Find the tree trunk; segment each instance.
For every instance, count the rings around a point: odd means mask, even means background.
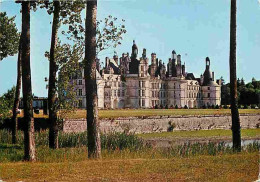
[[[237,103],[238,105],[237,90],[237,85],[236,66],[236,7],[236,0],[231,0],[231,11],[230,30],[230,79],[230,90],[231,104],[232,124],[232,132],[233,146],[233,150],[237,151],[241,151],[241,139],[240,122],[238,108]]]
[[[15,144],[17,143],[17,130],[18,124],[17,113],[19,105],[20,95],[21,86],[22,72],[21,74],[22,69],[21,64],[21,37],[20,35],[19,46],[18,54],[17,69],[17,82],[16,87],[15,98],[12,113],[13,111],[12,122],[12,143]]]
[[[96,72],[96,26],[97,4],[97,0],[87,1],[87,5],[85,29],[85,67],[84,71],[85,79],[86,100],[87,110],[87,128],[88,150],[88,158],[101,158],[101,154],[100,129],[100,125],[98,117],[97,95]]]
[[[23,1],[22,4],[22,40],[21,38],[22,44],[22,54],[21,52],[22,60],[22,82],[23,92],[24,114],[24,120],[26,124],[26,127],[24,131],[24,150],[25,154],[24,159],[30,161],[35,161],[36,159],[35,149],[34,132],[34,128],[33,107],[32,105],[33,101],[32,93],[31,78],[30,57],[30,2],[26,1]]]
[[[49,74],[49,84],[48,97],[49,117],[50,126],[49,133],[49,147],[54,149],[58,148],[58,128],[57,113],[56,100],[57,102],[56,89],[57,80],[56,76],[57,70],[57,66],[55,58],[55,50],[57,43],[58,35],[59,23],[60,3],[59,1],[54,1],[54,11],[53,18],[52,31],[51,44],[50,53]]]

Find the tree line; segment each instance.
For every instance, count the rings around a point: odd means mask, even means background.
[[[247,83],[246,84],[243,78],[240,80],[238,77],[237,81],[238,103],[238,107],[241,108],[248,108],[249,106],[252,108],[260,107],[260,81],[258,81],[254,78],[252,78],[252,81]],[[222,77],[221,95],[221,104],[225,106],[227,106],[231,104],[230,97],[230,83],[225,83]]]

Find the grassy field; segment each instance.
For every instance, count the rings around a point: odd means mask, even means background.
[[[25,162],[9,163],[0,163],[0,175],[3,181],[187,181],[191,181],[232,182],[251,182],[257,179],[259,171],[259,155],[258,151],[253,153],[245,153],[228,155],[210,156],[197,156],[185,158],[179,158],[175,157],[171,158],[161,158],[147,159],[143,158],[127,159],[108,159],[106,158],[102,160],[84,160],[77,162],[68,162],[51,163],[41,162],[31,163]]]
[[[22,162],[23,156],[23,134],[19,131],[19,144],[11,145],[11,133],[6,130],[0,130],[0,180],[9,181],[214,181],[218,182],[225,181],[233,181],[250,182],[256,180],[259,172],[259,150],[260,144],[255,143],[242,148],[242,153],[234,153],[231,147],[226,146],[222,143],[194,144],[183,145],[169,148],[155,149],[143,144],[141,139],[132,134],[113,134],[101,137],[102,145],[102,160],[87,160],[86,133],[72,134],[59,133],[59,141],[62,148],[54,150],[48,148],[48,132],[44,131],[35,133],[36,142],[37,162],[32,163],[28,162]],[[256,135],[259,130],[246,130],[248,136]],[[203,134],[205,137],[210,134]],[[202,134],[197,132],[197,136]]]
[[[102,118],[108,118],[127,117],[133,117],[150,116],[181,115],[230,115],[231,113],[230,109],[124,109],[120,110],[99,110],[99,117]],[[66,117],[73,118],[85,118],[86,116],[86,111],[84,110],[80,110],[80,109],[73,112],[75,113],[71,113]],[[239,112],[241,114],[260,114],[260,109],[240,109]],[[39,114],[34,114],[35,119],[36,118],[47,118],[48,116],[42,114],[42,110]],[[18,116],[23,117],[23,113]]]
[[[197,131],[178,131],[168,132],[156,133],[138,134],[137,136],[148,139],[149,138],[217,138],[219,137],[232,138],[232,131],[230,130],[199,130]],[[249,138],[259,138],[260,140],[260,129],[242,129],[241,132],[242,139]]]

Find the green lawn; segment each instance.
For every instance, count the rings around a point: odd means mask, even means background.
[[[231,113],[230,109],[124,109],[118,110],[120,109],[116,110],[99,110],[99,117],[102,118],[108,118],[129,117],[138,117],[147,116],[145,117],[152,116],[158,116],[189,115],[230,115]],[[85,118],[86,116],[86,112],[87,111],[78,109],[75,112],[68,115],[69,118]],[[241,114],[260,114],[260,109],[240,109],[239,112]],[[42,114],[42,110],[40,114],[34,114],[35,119],[36,118],[43,118],[41,117],[47,118],[48,116]],[[24,115],[22,114],[19,116],[21,117]]]
[[[209,138],[224,137],[231,138],[232,136],[232,131],[230,130],[199,130],[197,131],[178,131],[168,132],[156,133],[138,134],[138,136],[139,136],[146,139],[153,138]],[[259,138],[260,140],[260,129],[243,129],[242,128],[241,133],[242,138]]]

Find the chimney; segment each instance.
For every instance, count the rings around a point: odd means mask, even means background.
[[[109,65],[109,58],[107,57],[104,59],[106,60],[106,64],[105,67],[107,68]]]

